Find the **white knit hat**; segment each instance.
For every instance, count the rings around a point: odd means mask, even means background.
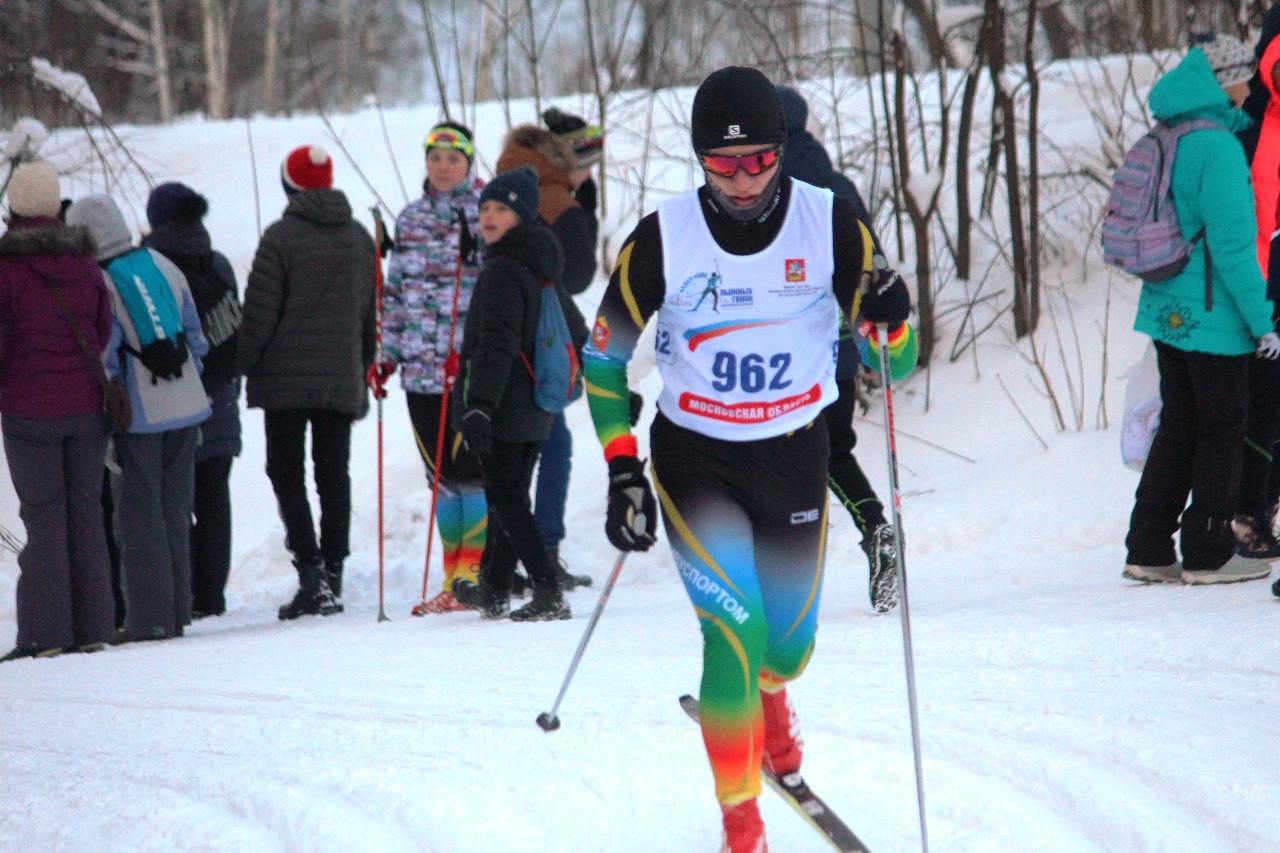
[[[1226,88],[1236,84],[1246,82],[1253,76],[1256,66],[1254,54],[1247,46],[1236,37],[1221,33],[1202,33],[1195,36],[1195,45],[1203,51],[1220,86]]]
[[[25,217],[58,217],[61,206],[60,188],[58,176],[43,160],[21,163],[16,169],[8,186],[9,208],[12,214]]]

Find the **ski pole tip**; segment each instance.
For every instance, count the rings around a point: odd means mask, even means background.
[[[560,729],[560,721],[558,717],[548,712],[544,712],[537,717],[536,721],[539,727],[545,732],[552,732]]]

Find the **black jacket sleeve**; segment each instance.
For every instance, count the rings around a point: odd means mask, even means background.
[[[568,294],[577,295],[586,290],[591,283],[597,267],[596,252],[596,242],[598,231],[598,223],[594,216],[579,206],[571,206],[561,214],[551,226],[564,251],[565,268],[561,279]]]

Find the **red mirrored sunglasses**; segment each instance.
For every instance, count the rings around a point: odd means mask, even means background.
[[[751,176],[758,176],[778,162],[782,150],[779,146],[771,149],[739,156],[717,155],[699,153],[699,161],[704,169],[722,177],[731,178],[741,169]]]

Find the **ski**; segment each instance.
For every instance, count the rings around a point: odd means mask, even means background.
[[[762,775],[770,787],[831,844],[834,849],[843,853],[871,853],[868,849],[847,825],[810,788],[799,773],[789,774],[783,778],[762,769]],[[686,694],[680,697],[679,702],[686,714],[696,722],[700,722],[699,703],[695,697]]]

